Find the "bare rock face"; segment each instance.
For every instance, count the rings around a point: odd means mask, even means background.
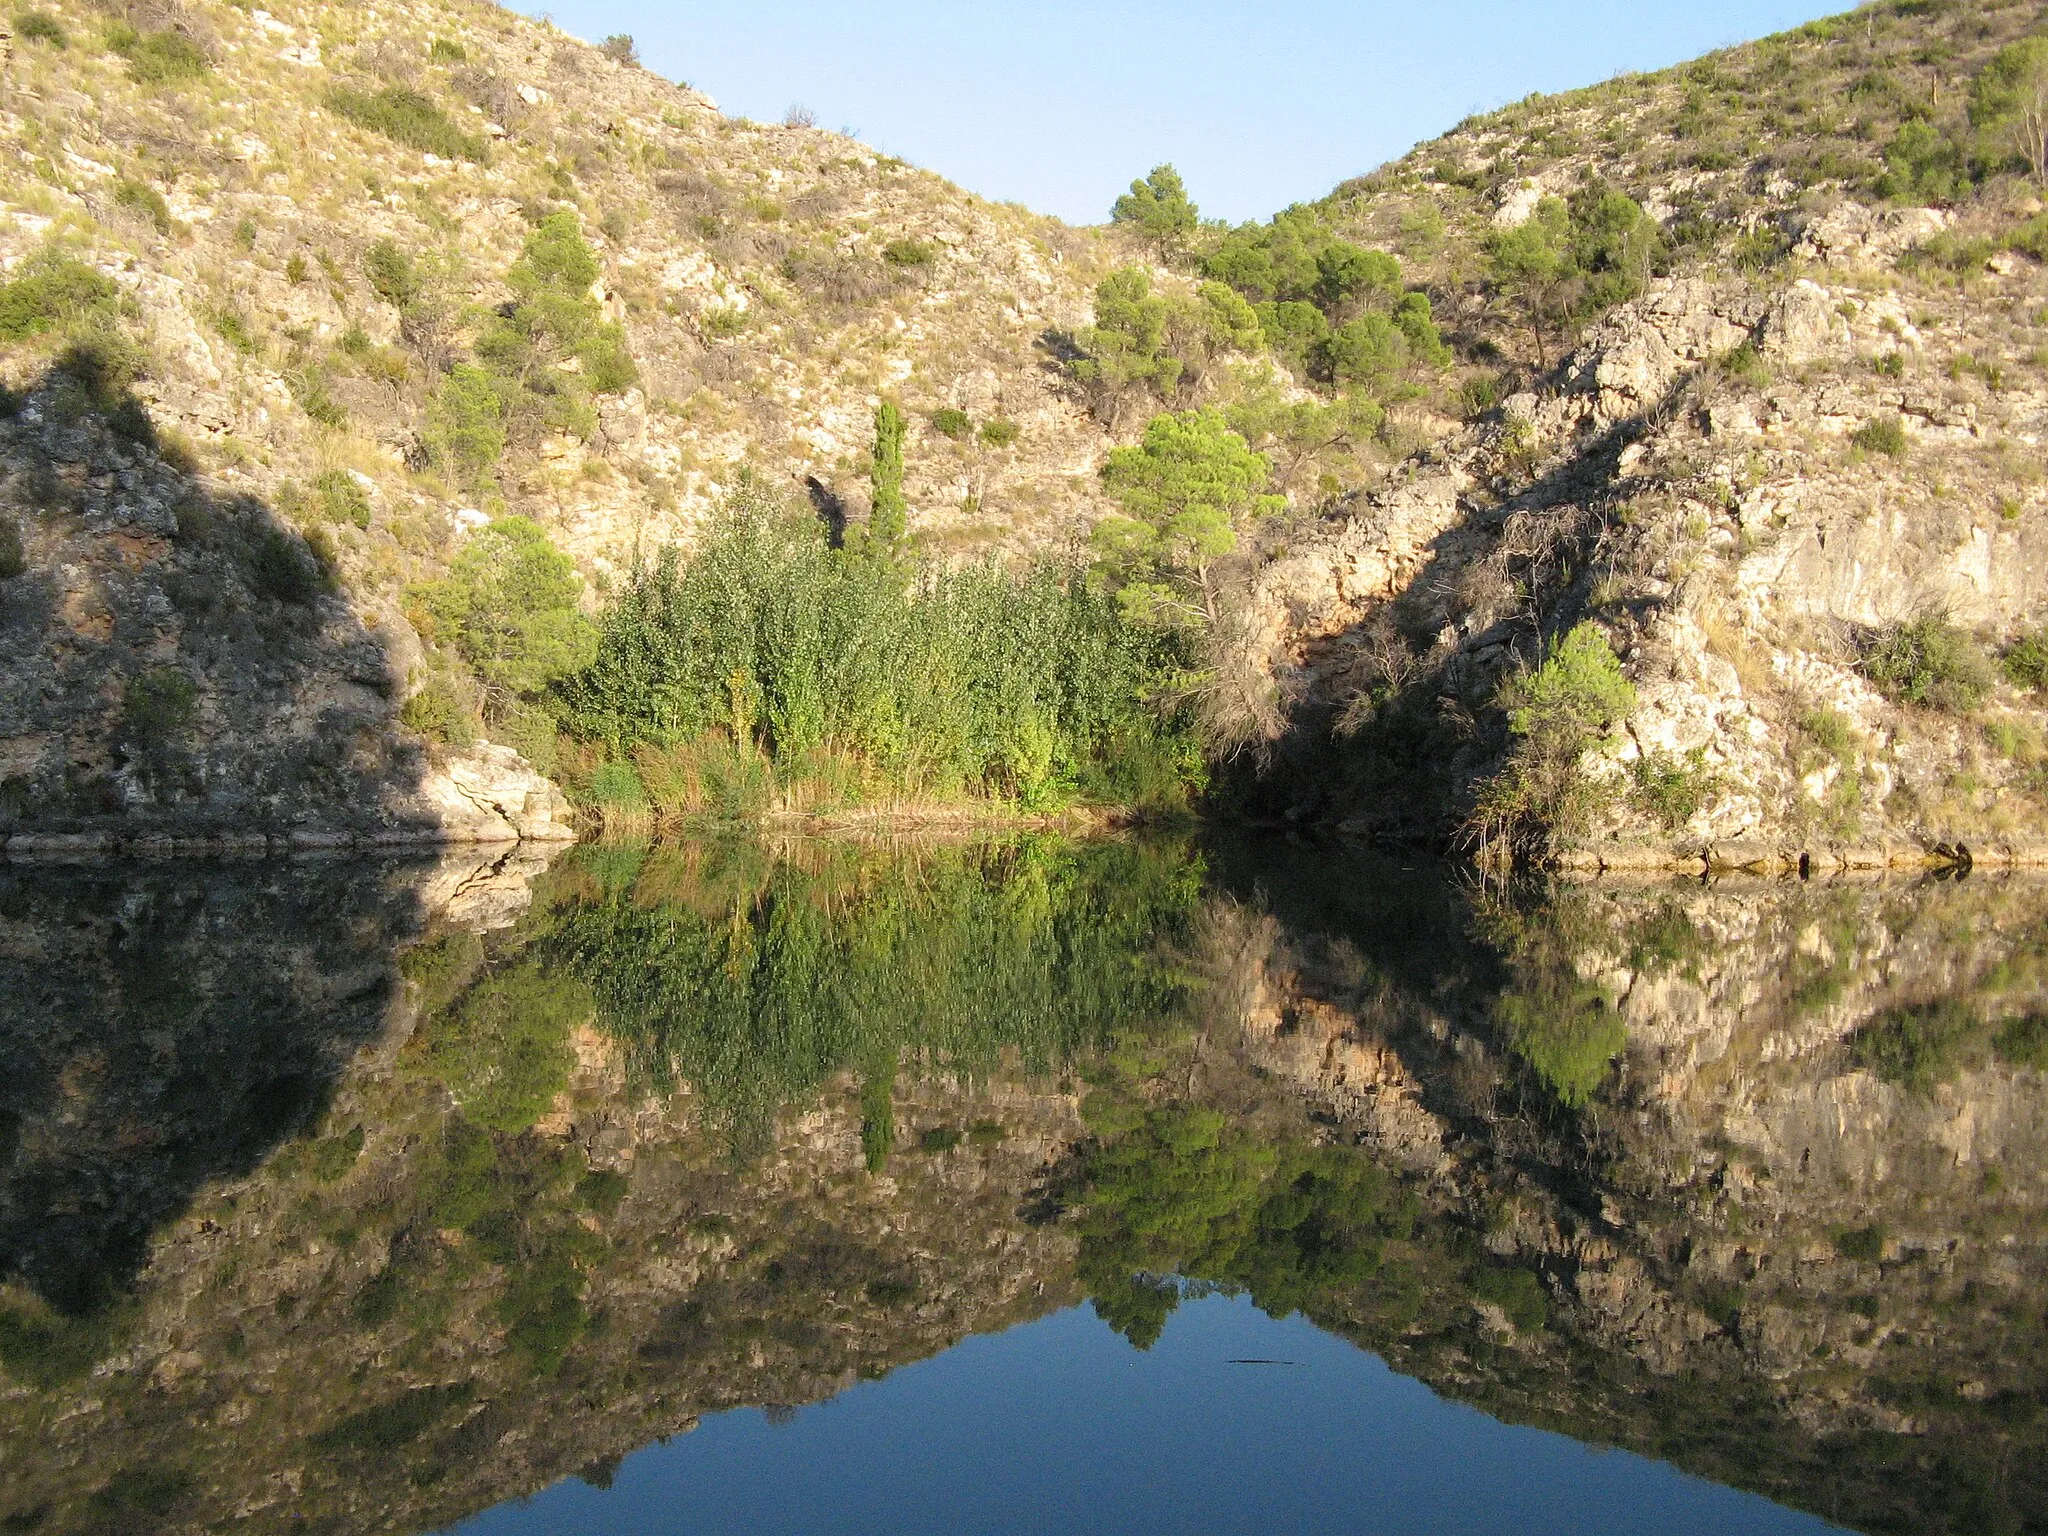
[[[431,819],[445,841],[483,844],[525,841],[549,842],[575,840],[569,804],[556,786],[534,770],[514,748],[484,742],[430,770],[404,807]]]

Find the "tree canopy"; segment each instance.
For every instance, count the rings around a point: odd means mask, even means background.
[[[1198,207],[1190,200],[1180,175],[1170,163],[1154,167],[1146,177],[1131,183],[1129,191],[1117,199],[1112,208],[1112,222],[1135,227],[1156,245],[1164,259],[1183,252],[1199,225]]]
[[[583,585],[569,557],[554,547],[538,523],[517,517],[499,517],[473,535],[453,561],[446,578],[409,588],[408,597],[432,640],[452,646],[490,690],[515,697],[536,694],[553,681],[587,666],[596,653],[596,629],[577,607]]]
[[[1237,547],[1240,521],[1280,510],[1284,499],[1264,493],[1272,472],[1269,459],[1251,449],[1215,409],[1156,415],[1138,445],[1112,450],[1102,472],[1103,484],[1124,510],[1098,520],[1090,537],[1101,568],[1115,584],[1126,612],[1156,622],[1213,622],[1218,616],[1211,567]]]

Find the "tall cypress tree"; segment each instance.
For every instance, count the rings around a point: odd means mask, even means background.
[[[871,467],[872,502],[868,531],[869,550],[876,554],[891,554],[900,548],[907,532],[907,504],[903,494],[905,417],[895,403],[886,401],[878,408],[875,420],[876,434]]]

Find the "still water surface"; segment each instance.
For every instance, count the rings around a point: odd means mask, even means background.
[[[1032,836],[963,845],[708,841],[418,865],[349,861],[0,866],[0,1521],[11,1531],[1555,1531],[2048,1531],[2048,886],[2023,881],[1474,890],[1438,871],[1296,848]]]

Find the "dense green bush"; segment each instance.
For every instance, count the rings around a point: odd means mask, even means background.
[[[2048,627],[2025,632],[2004,652],[2001,661],[2006,676],[2017,686],[2037,690],[2048,688]]]
[[[1171,164],[1155,166],[1145,178],[1132,182],[1128,191],[1114,202],[1111,222],[1136,229],[1155,245],[1164,260],[1180,255],[1199,226],[1199,211],[1187,194],[1183,180]]]
[[[1971,634],[1939,617],[1927,616],[1889,626],[1870,637],[1864,648],[1860,664],[1865,674],[1892,700],[1949,712],[1966,712],[1979,705],[1996,680],[1996,669]]]
[[[258,594],[284,603],[303,606],[311,603],[328,586],[326,575],[305,542],[281,531],[263,532],[254,539],[248,557],[249,580]]]
[[[686,559],[671,551],[632,580],[604,616],[602,640],[593,665],[557,686],[561,715],[569,731],[621,755],[641,743],[673,748],[714,733],[790,772],[817,758],[847,758],[905,791],[929,795],[990,793],[1039,802],[1076,794],[1117,802],[1138,793],[1184,792],[1200,763],[1186,718],[1158,701],[1181,677],[1186,659],[1175,637],[1126,622],[1112,597],[1092,591],[1079,570],[1046,563],[1018,576],[992,566],[915,570],[829,548],[815,519],[751,484],[734,495],[702,544]]]
[[[130,178],[123,178],[116,182],[112,199],[115,207],[147,219],[159,233],[169,234],[175,226],[168,205],[162,195],[148,183]]]
[[[321,514],[329,520],[349,524],[359,529],[367,528],[371,520],[371,507],[367,493],[351,474],[344,470],[335,469],[322,472],[313,480],[313,489]]]
[[[9,580],[24,573],[27,568],[24,547],[17,525],[11,516],[0,515],[0,581]]]
[[[408,728],[431,740],[459,749],[472,745],[477,738],[476,722],[471,707],[446,680],[434,679],[427,683],[404,704],[400,711],[400,719]]]
[[[973,435],[973,422],[967,412],[954,408],[943,408],[932,413],[931,422],[933,429],[942,435],[957,441],[964,441]]]
[[[124,734],[137,743],[152,746],[166,744],[190,728],[197,715],[198,687],[188,673],[177,667],[157,667],[140,673],[129,679],[124,692],[122,722]]]
[[[1908,442],[1903,423],[1897,415],[1871,419],[1850,435],[1850,443],[1853,448],[1894,458],[1904,458],[1908,449]]]
[[[1549,367],[1552,340],[1563,340],[1574,327],[1641,293],[1663,255],[1662,241],[1656,222],[1628,196],[1596,184],[1577,191],[1569,201],[1546,196],[1522,225],[1493,233],[1486,246],[1490,282],[1535,339],[1539,366]]]
[[[155,85],[175,84],[201,77],[209,72],[211,64],[204,50],[190,38],[172,28],[140,32],[126,22],[117,21],[108,28],[107,38],[108,48],[126,59],[131,76],[140,83]]]
[[[373,92],[349,87],[335,87],[328,92],[324,103],[332,111],[354,123],[414,149],[449,159],[463,159],[481,163],[487,156],[487,146],[483,138],[461,132],[432,99],[415,89],[390,84]]]
[[[578,607],[583,585],[570,559],[555,548],[540,525],[521,517],[500,517],[472,535],[452,561],[446,578],[409,587],[405,595],[423,636],[456,652],[483,683],[495,706],[541,693],[549,684],[586,666],[596,652],[596,630]]]
[[[1513,744],[1499,773],[1482,787],[1466,826],[1466,838],[1486,863],[1504,863],[1578,833],[1593,809],[1593,792],[1579,764],[1586,749],[1634,708],[1637,694],[1599,625],[1582,623],[1554,643],[1540,667],[1505,681],[1496,701],[1506,711]]]
[[[60,251],[45,248],[22,265],[20,275],[0,286],[0,343],[18,342],[87,320],[111,314],[118,294],[113,281],[96,269]]]
[[[48,12],[38,11],[23,11],[16,16],[14,25],[17,36],[28,42],[40,42],[60,51],[68,47],[69,39],[60,21]]]

